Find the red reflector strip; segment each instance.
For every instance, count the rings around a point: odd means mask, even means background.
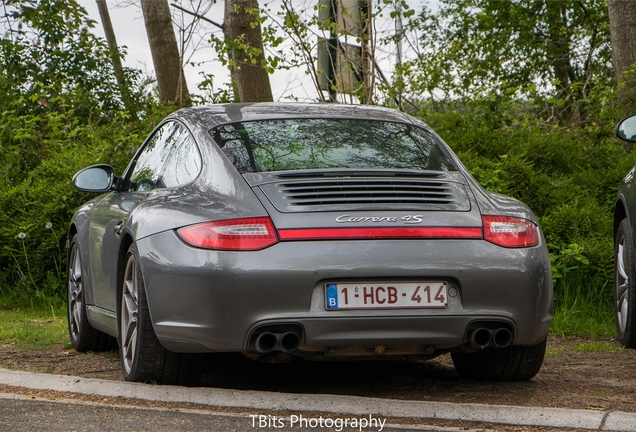
[[[419,239],[424,238],[447,239],[483,239],[483,232],[481,227],[378,227],[376,228],[312,228],[290,229],[282,229],[278,230],[279,237],[281,241],[303,240],[326,240],[349,239],[384,239],[388,238],[399,239]]]

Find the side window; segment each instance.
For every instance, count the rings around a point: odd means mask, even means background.
[[[174,187],[184,185],[194,180],[198,175],[201,169],[202,163],[201,157],[194,140],[190,133],[183,127],[181,127],[179,137],[176,142],[168,160],[164,168],[162,178],[165,187]]]
[[[181,128],[179,124],[175,122],[168,122],[159,128],[150,139],[144,148],[137,161],[130,178],[131,185],[130,191],[145,191],[157,188],[165,187],[161,179],[162,170]]]

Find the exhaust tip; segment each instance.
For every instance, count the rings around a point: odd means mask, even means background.
[[[300,345],[300,337],[297,333],[291,332],[287,332],[282,334],[279,341],[280,345],[281,351],[285,352],[290,353],[298,349]]]
[[[504,348],[509,346],[512,342],[513,337],[512,333],[509,329],[505,328],[500,328],[493,331],[492,336],[492,343],[494,347],[499,348]]]
[[[266,332],[259,335],[256,340],[255,344],[258,351],[265,354],[272,352],[278,343],[278,338],[275,334],[270,332]]]
[[[478,328],[471,333],[469,337],[469,343],[472,348],[477,349],[484,349],[490,345],[492,338],[492,333],[490,329],[484,328]]]

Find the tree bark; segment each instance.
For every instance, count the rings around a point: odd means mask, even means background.
[[[128,86],[125,79],[119,50],[114,31],[112,25],[106,0],[96,0],[106,39],[110,49],[110,56],[113,64],[115,76],[125,108],[132,120],[137,120],[137,114],[132,103]]]
[[[613,60],[616,80],[618,85],[619,95],[622,105],[627,107],[636,102],[636,72],[626,76],[625,72],[636,65],[636,1],[632,0],[608,0],[608,8]]]
[[[360,21],[359,25],[361,45],[361,66],[363,78],[362,83],[362,91],[361,104],[374,105],[373,91],[375,86],[375,79],[374,68],[375,60],[374,56],[375,50],[373,38],[373,21],[371,15],[371,0],[358,0],[358,7],[359,9],[358,14]]]
[[[167,0],[141,0],[141,4],[155,71],[160,98],[163,103],[176,105],[181,107],[192,105],[184,75],[178,47],[172,23],[169,4]]]
[[[576,80],[571,64],[570,59],[571,42],[570,37],[567,20],[567,4],[557,1],[546,0],[547,16],[547,20],[550,40],[547,49],[549,60],[552,64],[553,72],[555,77],[558,81],[559,91],[559,98],[566,99],[570,94],[570,83]]]
[[[229,56],[233,64],[232,70],[238,93],[239,102],[266,102],[273,101],[273,97],[268,73],[263,64],[265,60],[260,22],[257,17],[249,12],[258,9],[258,0],[225,0],[224,35],[229,48]]]

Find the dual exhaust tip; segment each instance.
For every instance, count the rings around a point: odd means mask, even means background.
[[[513,335],[509,329],[505,328],[500,328],[492,330],[487,328],[478,328],[469,333],[469,344],[471,348],[482,350],[490,346],[497,348],[506,348],[512,343]]]
[[[257,351],[263,354],[267,354],[276,351],[281,351],[287,353],[292,353],[300,347],[301,341],[300,334],[293,332],[276,333],[272,332],[266,332],[261,334],[256,338],[255,345]],[[481,350],[491,346],[495,348],[506,348],[513,342],[513,334],[508,328],[498,328],[493,330],[483,327],[473,330],[469,335],[469,344],[471,348]]]
[[[261,334],[256,338],[255,345],[257,351],[264,354],[270,353],[274,351],[280,351],[288,353],[292,353],[300,347],[301,341],[300,334],[293,332],[278,333],[266,332]]]

